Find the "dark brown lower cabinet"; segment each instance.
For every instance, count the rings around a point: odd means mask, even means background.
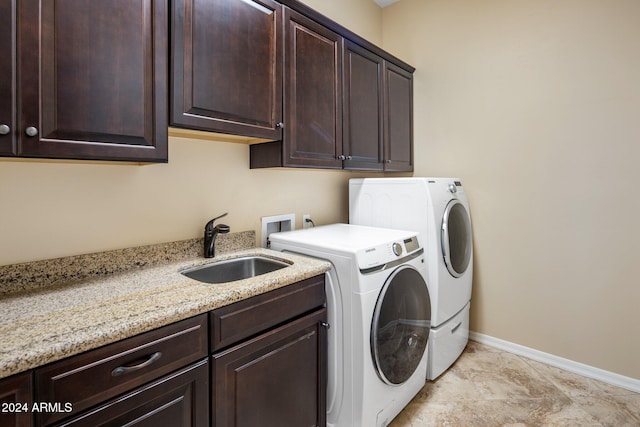
[[[324,308],[212,356],[212,426],[256,427],[326,426],[326,328],[326,309]]]
[[[111,401],[78,417],[55,425],[60,426],[88,427],[107,426],[120,426],[153,427],[160,426],[183,427],[205,427],[209,425],[208,390],[208,364],[206,359],[199,362]]]
[[[93,427],[99,426],[200,427],[213,425],[219,427],[270,427],[326,426],[327,330],[325,280],[322,274],[196,316],[0,380],[0,403],[5,404],[7,411],[0,412],[0,427],[56,426]]]
[[[33,425],[31,412],[32,404],[32,372],[25,372],[0,380],[0,426],[28,427]]]

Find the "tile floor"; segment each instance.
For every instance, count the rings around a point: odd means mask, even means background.
[[[584,426],[640,427],[640,394],[619,388],[471,341],[465,351],[452,367],[435,381],[427,383],[419,393],[393,421],[389,427],[467,426]]]

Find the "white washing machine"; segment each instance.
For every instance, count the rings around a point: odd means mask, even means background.
[[[305,255],[330,261],[333,266],[327,274],[328,344],[327,425],[338,427],[361,427],[386,426],[409,402],[424,385],[431,317],[431,303],[426,278],[424,251],[414,232],[341,224],[335,224],[302,230],[270,234],[271,249]]]
[[[349,180],[349,207],[350,223],[371,226],[420,231],[419,238],[426,251],[429,289],[432,301],[432,330],[430,335],[427,379],[436,379],[460,356],[468,341],[469,331],[469,311],[472,288],[473,262],[472,235],[468,201],[460,180],[455,178],[369,178]]]

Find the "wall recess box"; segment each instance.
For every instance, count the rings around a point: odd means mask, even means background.
[[[286,214],[274,216],[264,217],[261,218],[262,222],[261,245],[264,249],[269,247],[268,237],[272,232],[289,231],[295,230],[295,214],[291,213],[292,214]]]

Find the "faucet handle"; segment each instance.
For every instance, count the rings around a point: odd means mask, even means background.
[[[225,213],[221,215],[212,219],[212,221],[215,221],[228,215],[228,213]]]
[[[224,214],[214,218],[207,223],[205,227],[205,231],[211,232],[213,229],[214,222],[219,219],[228,215],[228,213],[224,213]]]

